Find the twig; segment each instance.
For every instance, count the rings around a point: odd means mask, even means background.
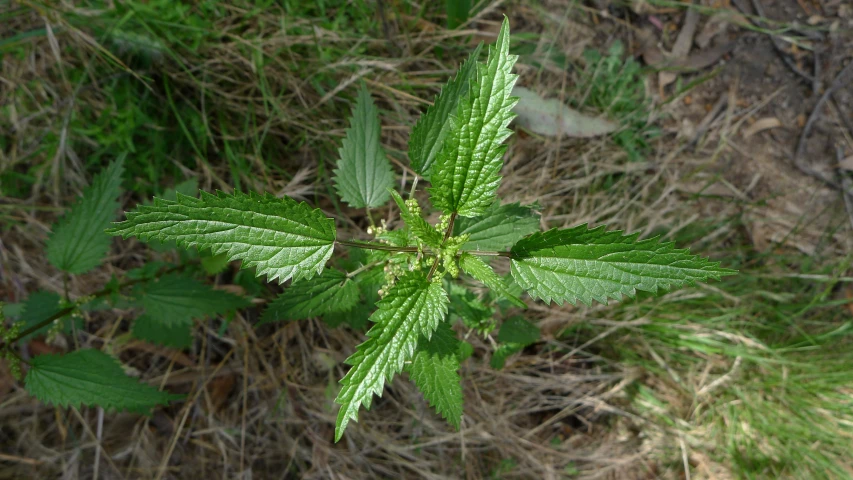
[[[103,424],[104,416],[104,412],[103,408],[99,407],[97,409],[96,443],[95,457],[93,464],[93,479],[97,480],[99,476],[99,467],[102,448]]]
[[[794,163],[797,168],[809,175],[822,181],[832,187],[841,190],[847,194],[853,194],[823,173],[816,170],[805,162],[803,158],[807,138],[820,114],[822,107],[830,97],[843,83],[844,78],[853,70],[853,60],[851,60],[836,77],[831,84],[817,102],[808,119],[799,139],[794,158]]]
[[[853,180],[851,180],[850,176],[844,173],[839,170],[838,174],[842,188],[841,192],[845,207],[847,213],[852,227],[853,227]],[[839,163],[844,157],[843,149],[840,145],[836,145],[836,156]]]

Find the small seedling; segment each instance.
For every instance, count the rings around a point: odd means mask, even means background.
[[[464,415],[459,363],[471,354],[471,346],[458,340],[450,322],[460,320],[470,331],[488,335],[495,329],[494,308],[521,309],[523,292],[549,303],[603,302],[644,291],[652,293],[734,273],[715,263],[659,241],[585,225],[539,231],[539,220],[531,208],[499,202],[496,195],[515,101],[511,94],[517,76],[511,72],[516,56],[509,54],[510,38],[506,20],[484,64],[479,62],[479,46],[413,128],[409,146],[410,166],[417,174],[406,199],[393,188],[396,176],[381,146],[378,112],[366,90],[361,88],[340,154],[334,181],[339,197],[353,208],[382,209],[391,201],[403,222],[394,229],[371,224],[372,241],[339,239],[335,221],[302,201],[254,193],[175,195],[174,201],[156,197],[151,205],[140,205],[107,233],[190,248],[216,256],[216,262],[242,260],[242,268],[255,268],[255,274],[288,286],[263,312],[261,323],[322,317],[330,323],[358,324],[370,310],[367,338],[345,362],[352,367],[341,381],[335,439],[339,441],[361,407],[370,408],[374,395],[381,396],[386,383],[405,370],[433,407],[457,429]],[[88,298],[49,307],[3,338],[4,349],[41,328],[62,328],[62,321],[96,298],[118,297],[145,310],[132,327],[133,335],[161,344],[186,348],[192,341],[192,320],[248,306],[244,298],[215,291],[172,267],[157,267],[135,273],[131,282],[113,284]],[[175,397],[125,376],[117,360],[98,350],[81,350],[61,356],[37,356],[30,360],[25,387],[40,400],[61,405],[93,405],[144,412]],[[110,243],[102,232],[116,206],[122,166],[120,159],[100,175],[67,217],[58,224],[48,244],[48,258],[59,269],[70,274],[85,273],[101,263]],[[501,325],[492,364],[500,369],[507,356],[536,341],[539,329],[518,315]],[[419,177],[429,181],[429,203],[442,214],[435,225],[428,221],[415,195]],[[489,262],[510,262],[511,277],[499,276]],[[328,266],[336,246],[353,249],[347,259],[337,258]],[[487,295],[477,295],[467,287],[473,280],[487,287]],[[128,296],[119,293],[133,284]]]

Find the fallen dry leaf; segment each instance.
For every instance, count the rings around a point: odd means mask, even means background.
[[[707,48],[715,37],[727,31],[730,26],[742,27],[751,25],[749,20],[737,11],[726,9],[712,15],[707,21],[701,30],[695,37],[694,42],[701,49]]]
[[[57,346],[51,345],[40,339],[36,339],[29,342],[28,346],[29,352],[31,356],[35,356],[49,354],[59,354],[64,353],[63,349]]]
[[[216,412],[220,410],[236,385],[236,373],[215,378],[209,382],[207,388],[211,404],[212,411]]]
[[[774,117],[766,117],[756,121],[756,122],[745,129],[743,133],[744,138],[749,138],[759,132],[766,130],[783,126],[782,122],[778,118]]]
[[[686,72],[700,70],[713,65],[736,46],[735,42],[728,43],[697,52],[685,58],[681,59],[667,57],[656,45],[651,45],[644,49],[642,53],[643,60],[648,65],[660,69],[668,69]]]
[[[548,136],[591,137],[611,133],[617,129],[618,125],[605,119],[587,116],[568,107],[557,99],[544,99],[534,92],[524,87],[514,87],[512,95],[521,98],[512,111],[517,115],[516,120],[517,124],[535,133]]]
[[[688,9],[685,15],[684,25],[678,35],[672,49],[671,55],[675,58],[686,58],[690,51],[697,28],[700,17],[698,10],[694,9]]]
[[[839,168],[849,171],[853,171],[853,156],[849,156],[849,157],[843,159],[839,161]]]
[[[668,57],[672,60],[681,61],[688,57],[698,25],[700,15],[696,9],[688,9],[685,15],[684,25],[682,27],[673,46],[672,51]],[[661,71],[658,75],[658,80],[659,88],[663,89],[677,79],[677,74],[670,71]]]
[[[239,285],[231,284],[224,284],[222,285],[218,285],[214,287],[215,290],[219,290],[227,292],[235,295],[242,296],[246,296],[247,294],[245,288]]]

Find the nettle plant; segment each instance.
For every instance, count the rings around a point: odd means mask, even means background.
[[[335,439],[339,440],[362,406],[369,409],[375,395],[381,396],[386,383],[404,370],[439,414],[458,429],[464,412],[459,364],[472,353],[471,344],[458,340],[451,323],[460,321],[470,333],[489,335],[496,329],[495,310],[523,309],[522,292],[547,303],[606,302],[643,291],[653,293],[734,273],[714,263],[659,241],[585,225],[539,231],[540,219],[529,205],[501,204],[496,197],[515,98],[509,95],[517,77],[510,72],[517,57],[509,54],[509,27],[505,20],[485,63],[478,63],[479,46],[412,129],[409,150],[411,169],[417,173],[406,199],[394,190],[395,174],[381,146],[378,112],[365,88],[360,90],[333,179],[340,198],[354,208],[382,209],[391,201],[401,220],[395,230],[370,222],[371,241],[338,239],[335,221],[301,201],[254,193],[175,195],[172,199],[155,198],[151,204],[139,206],[106,233],[206,251],[220,262],[236,260],[270,281],[291,284],[265,308],[260,323],[321,317],[333,326],[344,322],[357,327],[370,323],[365,340],[346,361],[351,367],[340,383]],[[10,346],[37,331],[60,328],[58,321],[99,299],[112,297],[143,310],[130,332],[135,337],[178,348],[191,345],[193,320],[247,306],[247,299],[215,290],[172,267],[164,271],[159,266],[138,272],[126,283],[113,282],[100,292],[73,302],[53,294],[54,310],[29,316],[28,325],[17,324],[4,331],[4,356],[18,366],[20,358]],[[125,375],[119,362],[105,351],[79,350],[63,355],[40,355],[29,360],[25,388],[41,400],[61,405],[92,405],[143,412],[176,398]],[[109,248],[109,237],[102,234],[116,208],[122,164],[118,160],[99,176],[70,214],[55,228],[48,245],[48,258],[60,269],[75,275],[97,266]],[[521,316],[510,316],[500,327],[491,365],[502,368],[506,356],[537,340],[539,330]],[[436,225],[429,223],[415,195],[419,177],[429,181],[429,204],[442,213]],[[508,262],[512,273],[508,276],[497,275],[490,262]],[[337,257],[329,267],[336,246],[352,249],[347,257]],[[44,309],[44,302],[26,303],[23,311]]]

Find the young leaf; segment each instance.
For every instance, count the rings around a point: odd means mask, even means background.
[[[491,366],[496,369],[503,369],[506,359],[512,354],[521,351],[527,346],[537,341],[540,337],[540,332],[539,328],[521,317],[512,317],[502,325],[498,335],[498,341],[502,343],[494,353],[490,362]]]
[[[310,280],[299,282],[290,286],[274,300],[270,304],[264,312],[259,323],[264,324],[282,320],[299,320],[336,312],[345,312],[351,310],[358,300],[359,296],[358,286],[341,271],[333,269],[326,269],[321,275]]]
[[[621,231],[605,231],[604,225],[590,230],[585,224],[568,229],[556,229],[532,235],[521,240],[511,249],[511,271],[518,284],[532,295],[548,302],[553,300],[559,304],[568,301],[573,304],[579,301],[589,305],[593,299],[605,305],[609,298],[620,300],[622,295],[633,297],[637,290],[654,292],[710,279],[716,279],[736,272],[720,267],[718,263],[689,253],[687,249],[675,249],[672,242],[660,243],[658,239],[637,240],[639,234],[623,235]]]
[[[494,202],[482,216],[474,218],[458,218],[454,227],[454,235],[470,234],[470,239],[463,245],[463,250],[480,251],[499,251],[508,249],[524,236],[540,231],[540,223],[539,216],[530,207],[524,207],[517,203],[502,205],[498,202]]]
[[[57,223],[47,241],[46,250],[47,259],[57,268],[71,274],[82,274],[98,266],[105,256],[109,248],[111,240],[109,236],[102,234],[114,218],[119,206],[118,199],[121,189],[124,156],[120,156],[94,178],[91,185],[85,189],[82,196],[72,207],[69,213]]]
[[[469,93],[459,101],[456,114],[450,117],[450,129],[444,145],[436,158],[431,177],[432,187],[430,191],[434,205],[447,213],[456,213],[464,218],[482,215],[495,199],[495,194],[500,182],[499,175],[506,146],[501,144],[511,133],[507,126],[513,117],[511,110],[517,100],[510,94],[518,75],[509,73],[518,56],[509,54],[510,37],[508,23],[505,18],[496,43],[491,47],[486,65],[478,64],[475,78],[471,79]]]
[[[388,189],[393,185],[393,172],[390,164],[380,143],[380,124],[377,110],[366,87],[362,86],[358,93],[357,102],[350,120],[350,126],[339,152],[340,156],[334,178],[336,188],[342,200],[354,208],[372,208],[384,205],[389,197]]]
[[[459,356],[460,350],[460,343],[448,322],[442,322],[433,335],[431,340],[420,339],[418,348],[412,361],[406,368],[407,373],[430,404],[445,419],[459,430],[463,407],[463,397],[460,377],[458,372],[460,364]]]
[[[423,219],[419,213],[412,212],[409,207],[397,192],[391,189],[390,192],[401,211],[401,217],[413,234],[427,245],[435,249],[440,249],[443,239],[443,235],[431,225]]]
[[[249,306],[250,302],[245,298],[222,291],[218,291],[190,277],[174,274],[164,276],[157,281],[143,284],[135,289],[134,296],[140,299],[146,313],[134,322],[133,334],[138,338],[158,344],[180,348],[188,347],[191,341],[192,320],[218,314]]]
[[[506,299],[515,305],[526,309],[526,304],[512,293],[502,278],[495,273],[490,266],[477,257],[468,253],[464,253],[460,256],[459,263],[460,268],[466,273],[481,282],[492,290],[498,295]]]
[[[331,257],[335,240],[334,221],[306,204],[286,197],[280,198],[269,195],[235,193],[231,195],[220,192],[216,195],[201,191],[200,199],[178,194],[176,202],[157,198],[151,206],[140,205],[135,212],[128,212],[126,220],[118,223],[106,232],[125,237],[136,236],[143,241],[154,239],[164,241],[173,240],[185,248],[196,246],[200,249],[210,249],[214,255],[224,253],[229,261],[243,260],[243,268],[256,267],[256,275],[268,275],[270,280],[278,280],[280,284],[289,279],[311,278],[322,271],[326,261]]]
[[[466,62],[462,64],[455,78],[451,80],[444,86],[434,102],[420,118],[412,129],[409,142],[409,153],[410,163],[414,171],[423,177],[429,179],[431,169],[436,157],[443,146],[451,125],[449,118],[456,111],[460,99],[468,92],[470,79],[476,69],[477,63],[482,47],[481,42],[471,54]]]
[[[80,350],[64,355],[40,355],[30,359],[30,369],[25,378],[26,389],[34,396],[43,402],[60,406],[77,407],[81,404],[89,406],[97,405],[106,409],[125,410],[149,415],[151,410],[156,405],[166,404],[171,400],[182,398],[182,396],[159,391],[152,387],[141,383],[125,374],[119,362],[107,354],[97,350]]]
[[[402,276],[379,303],[378,309],[370,318],[375,324],[367,333],[367,339],[347,361],[352,367],[341,381],[342,387],[335,401],[341,405],[336,422],[335,441],[340,440],[350,420],[356,420],[360,406],[370,409],[373,395],[381,395],[385,383],[391,381],[394,375],[402,370],[405,362],[411,359],[418,345],[419,337],[429,338],[447,313],[448,302],[447,295],[440,283],[430,282],[422,271],[413,271]]]

